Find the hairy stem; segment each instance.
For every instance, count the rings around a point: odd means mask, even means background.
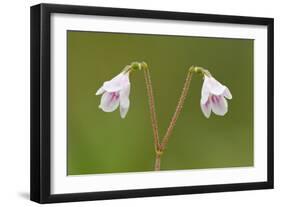
[[[160,149],[163,153],[163,151],[166,147],[173,130],[175,126],[176,122],[183,107],[185,99],[186,99],[189,90],[190,82],[191,84],[192,74],[193,74],[192,70],[191,70],[193,66],[189,69],[184,85],[184,86],[175,111],[172,118],[165,135],[160,146]]]
[[[161,155],[163,154],[159,153],[156,153],[155,164],[155,168],[154,169],[155,171],[159,171],[160,170],[161,162]]]
[[[149,106],[150,110],[151,120],[153,131],[154,138],[155,152],[157,153],[159,151],[160,147],[159,137],[158,128],[157,118],[156,113],[154,99],[152,85],[149,70],[146,64],[143,64],[144,70],[143,68],[145,80],[147,91],[148,96],[149,100]],[[159,166],[160,168],[160,165]]]

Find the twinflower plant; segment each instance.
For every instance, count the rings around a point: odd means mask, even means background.
[[[130,92],[130,82],[129,77],[132,71],[143,71],[145,80],[151,119],[155,152],[155,161],[154,170],[157,171],[161,169],[161,158],[165,150],[171,136],[176,123],[182,109],[189,90],[190,85],[193,74],[200,74],[203,78],[203,83],[201,93],[200,107],[205,117],[209,118],[212,112],[217,115],[224,116],[228,111],[228,103],[226,99],[232,99],[232,95],[230,91],[227,87],[216,80],[207,69],[197,66],[192,66],[188,69],[187,74],[181,94],[177,105],[168,127],[162,139],[159,138],[158,125],[151,79],[150,70],[145,62],[134,62],[125,67],[119,74],[110,80],[103,83],[103,85],[97,90],[96,95],[102,95],[99,108],[105,112],[112,112],[116,110],[119,105],[121,118],[125,118],[130,106],[130,102],[129,98]]]
[[[115,77],[109,81],[104,82],[104,83],[101,88],[100,87],[96,93],[96,95],[101,95],[102,93],[101,101],[99,107],[101,109],[105,112],[112,112],[118,108],[119,105],[120,107],[120,114],[122,118],[126,118],[125,117],[129,109],[130,102],[129,99],[130,89],[129,70],[124,70],[119,74]]]
[[[230,99],[232,99],[232,95],[227,87],[218,82],[217,80],[210,75],[204,75],[204,80],[202,88],[200,105],[203,113],[208,118],[210,117],[211,111],[217,115],[218,115],[222,116],[226,114],[228,110],[228,104],[225,98]]]

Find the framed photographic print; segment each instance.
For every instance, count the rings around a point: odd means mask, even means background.
[[[269,18],[234,16],[96,7],[46,4],[31,6],[31,200],[41,203],[93,200],[217,192],[273,188],[273,19]]]

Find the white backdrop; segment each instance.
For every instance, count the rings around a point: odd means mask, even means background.
[[[43,1],[36,0],[28,1],[15,0],[10,2],[6,0],[1,2],[1,11],[0,15],[1,19],[0,46],[0,90],[1,94],[0,109],[0,137],[1,141],[0,150],[0,206],[36,206],[38,205],[28,200],[29,194],[29,99],[29,7],[40,2],[76,4],[86,5],[101,6],[120,7],[142,9],[168,10],[175,11],[224,14],[237,15],[254,16],[275,17],[275,92],[275,105],[281,105],[281,98],[280,94],[281,86],[280,75],[281,60],[277,58],[281,56],[280,48],[281,26],[281,17],[279,0],[256,1],[234,0],[236,1],[215,0],[209,1],[198,0],[190,2],[186,0],[169,0],[163,1],[141,0],[95,0]],[[281,203],[281,192],[280,183],[281,163],[279,159],[281,154],[279,148],[281,142],[279,138],[281,134],[280,128],[278,124],[281,120],[280,108],[276,107],[275,113],[275,190],[267,190],[221,193],[176,196],[164,197],[144,198],[89,202],[56,204],[51,206],[123,206],[121,207],[132,206],[158,205],[165,206],[223,206],[231,207],[244,206],[277,206],[273,203]]]

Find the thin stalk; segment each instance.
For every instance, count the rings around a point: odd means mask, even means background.
[[[159,171],[161,166],[161,157],[162,153],[158,153],[160,152],[156,153],[155,164],[155,169],[154,167],[155,171]]]
[[[142,64],[143,68],[144,67],[143,71],[144,71],[145,82],[146,84],[147,92],[149,100],[149,104],[151,119],[152,126],[153,130],[154,140],[155,151],[157,155],[158,150],[159,152],[160,146],[159,135],[158,130],[158,126],[156,113],[154,99],[152,85],[149,70],[146,64]]]
[[[183,107],[184,103],[185,100],[188,94],[189,88],[191,82],[193,71],[192,72],[193,65],[189,70],[185,81],[184,86],[175,111],[172,118],[165,135],[164,136],[164,137],[161,144],[160,149],[163,152],[167,145],[170,137],[174,128],[176,124],[176,122]],[[159,162],[160,164],[160,161]]]

